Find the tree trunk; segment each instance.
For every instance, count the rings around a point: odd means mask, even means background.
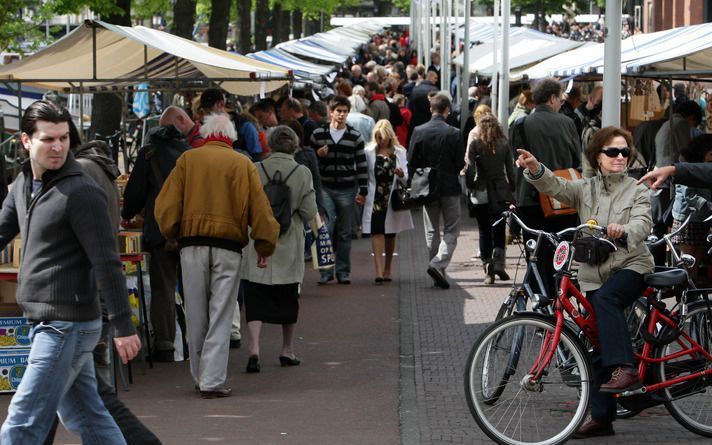
[[[237,27],[239,31],[238,45],[237,50],[242,54],[246,54],[252,52],[251,14],[252,2],[251,0],[237,0]]]
[[[304,34],[305,37],[308,36],[315,34],[319,32],[320,25],[320,21],[319,17],[315,18],[309,18],[305,21]]]
[[[390,1],[382,0],[374,0],[376,12],[377,17],[386,17],[391,15],[392,11],[392,4]]]
[[[230,12],[231,0],[211,0],[211,13],[209,22],[208,39],[208,46],[224,50],[226,49],[227,33],[228,29]]]
[[[104,93],[98,94],[94,93],[92,100],[92,116],[91,125],[89,129],[89,139],[94,139],[96,134],[107,136],[110,135],[120,128],[123,108],[123,102],[120,95],[115,93]],[[124,26],[131,26],[131,0],[116,0],[116,5],[123,10],[123,13],[109,15],[101,18],[107,23]],[[99,59],[98,64],[103,63]]]
[[[184,38],[191,40],[193,39],[192,34],[195,22],[196,4],[196,0],[176,0],[173,11],[174,17],[171,33]]]
[[[280,4],[275,4],[273,10],[274,23],[273,32],[272,47],[276,46],[277,44],[288,40],[290,31],[290,25],[289,21],[290,15],[289,11],[283,10]]]
[[[267,21],[269,13],[268,0],[256,0],[255,7],[255,51],[267,50],[267,29],[268,25]]]
[[[295,10],[292,17],[293,27],[293,39],[299,39],[302,37],[303,23],[303,13],[299,10]]]

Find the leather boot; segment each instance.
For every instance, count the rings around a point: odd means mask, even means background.
[[[501,281],[511,280],[505,269],[506,256],[503,248],[494,248],[493,253],[493,273],[497,275]]]
[[[483,259],[483,269],[485,274],[484,283],[485,284],[489,285],[494,283],[495,276],[494,275],[493,264],[492,259]]]

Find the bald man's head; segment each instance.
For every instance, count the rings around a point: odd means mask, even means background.
[[[173,106],[168,106],[159,119],[159,125],[163,126],[166,125],[173,125],[185,135],[188,135],[194,123],[185,111],[179,107]]]

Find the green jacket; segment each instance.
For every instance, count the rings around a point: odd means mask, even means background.
[[[557,177],[547,167],[541,178],[534,180],[525,168],[524,177],[539,191],[553,196],[558,200],[576,208],[581,221],[596,220],[597,224],[604,227],[611,223],[623,224],[627,237],[627,246],[616,242],[618,250],[610,255],[607,261],[597,266],[580,264],[578,278],[582,291],[597,290],[615,272],[622,269],[628,269],[642,274],[654,272],[653,258],[644,242],[650,233],[652,226],[650,202],[648,189],[643,185],[636,186],[636,181],[624,173],[602,176],[599,171],[594,177],[571,181]]]

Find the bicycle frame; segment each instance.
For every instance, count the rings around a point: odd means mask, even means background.
[[[547,332],[544,337],[538,358],[529,371],[533,381],[538,381],[550,364],[557,348],[564,325],[565,313],[569,315],[595,347],[599,346],[598,334],[592,305],[576,287],[572,282],[569,271],[560,272],[561,276],[559,288],[559,294],[555,303],[554,312],[556,321],[553,333]],[[659,358],[652,357],[653,344],[646,340],[641,353],[635,355],[638,365],[638,369],[641,381],[645,381],[649,364],[665,362],[686,356],[702,355],[706,360],[712,362],[712,353],[707,351],[682,330],[680,336],[674,340],[680,346],[681,350]],[[657,382],[644,386],[639,389],[616,394],[616,398],[653,392],[685,382],[698,379],[712,374],[712,366],[707,369],[684,376],[678,376],[662,382]],[[673,329],[677,328],[678,324],[673,317],[663,312],[656,302],[651,301],[656,290],[652,288],[647,288],[644,294],[652,305],[646,332],[655,338],[659,323],[668,326]],[[579,307],[572,303],[572,297]]]
[[[702,355],[708,361],[712,362],[712,353],[706,350],[682,330],[677,339],[673,340],[682,348],[680,351],[658,358],[651,357],[653,346],[648,340],[644,344],[642,353],[634,355],[639,362],[638,369],[641,381],[645,381],[645,377],[648,371],[648,364],[664,362],[686,356],[693,358],[694,354]],[[696,373],[681,377],[676,377],[663,382],[646,385],[641,389],[620,394],[619,396],[625,396],[657,391],[661,389],[708,375],[712,375],[712,366],[707,369]],[[653,335],[659,328],[657,327],[658,323],[668,326],[673,329],[678,328],[678,323],[670,316],[662,311],[657,304],[653,304],[649,317],[647,329],[648,333]]]
[[[559,294],[554,304],[555,328],[554,333],[547,333],[542,345],[542,349],[538,358],[528,373],[533,376],[533,380],[537,381],[549,365],[556,351],[565,322],[564,313],[567,313],[595,347],[599,348],[598,334],[594,310],[591,304],[572,282],[570,271],[560,273]],[[578,307],[570,299],[573,298]]]

